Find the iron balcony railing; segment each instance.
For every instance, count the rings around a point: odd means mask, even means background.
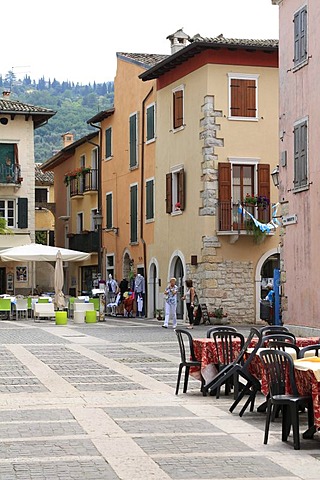
[[[226,201],[218,201],[219,219],[219,231],[234,231],[238,232],[242,230],[246,231],[248,228],[247,222],[250,222],[250,217],[239,212],[239,203],[235,203]],[[255,205],[243,203],[242,205],[245,210],[262,223],[266,223],[270,222],[270,210],[269,206],[266,207],[262,207]]]
[[[86,233],[74,234],[75,235],[70,234],[68,235],[69,239],[69,249],[83,251],[88,253],[97,252],[99,247],[98,236],[98,232],[94,231],[90,231]]]
[[[21,176],[21,168],[19,164],[12,164],[8,165],[4,163],[0,164],[0,183],[3,184],[10,184],[19,185],[21,184],[23,180]]]
[[[99,190],[98,189],[98,180],[97,169],[92,169],[76,176],[70,178],[70,197],[82,195],[86,192],[95,191]]]

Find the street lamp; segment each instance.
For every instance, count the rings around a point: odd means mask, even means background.
[[[275,187],[279,188],[279,165],[277,165],[273,171],[272,170],[271,176]]]
[[[102,263],[101,246],[102,248],[101,241],[102,225],[103,217],[100,211],[98,209],[94,216],[93,217],[95,228],[97,230],[98,234],[98,274],[100,274],[101,276]]]

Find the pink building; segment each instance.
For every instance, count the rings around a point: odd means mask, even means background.
[[[318,29],[320,22],[320,0],[272,0],[273,5],[279,5],[280,25],[279,69],[280,81],[279,134],[280,142],[279,176],[280,180],[279,191],[282,218],[281,263],[281,286],[283,321],[292,324],[318,327],[320,323],[320,297],[319,293],[320,261],[319,245],[320,241],[320,183],[319,126],[320,94],[317,86],[320,75],[320,46]]]

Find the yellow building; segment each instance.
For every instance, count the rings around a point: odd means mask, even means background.
[[[54,171],[55,223],[55,245],[85,252],[91,253],[91,257],[87,260],[82,262],[69,262],[66,271],[66,283],[64,287],[65,293],[79,294],[92,290],[93,282],[97,279],[98,271],[98,233],[95,228],[94,217],[97,211],[98,193],[98,177],[99,137],[98,133],[94,132],[74,142],[74,136],[69,132],[62,136],[64,144],[62,150],[42,164],[42,172]]]
[[[248,233],[247,228],[251,227],[250,216],[244,217],[237,212],[239,203],[262,223],[270,221],[270,208],[244,204],[249,197],[256,203],[258,196],[266,196],[271,203],[277,201],[276,188],[270,188],[270,173],[278,162],[278,47],[276,41],[232,40],[223,38],[203,39],[199,35],[191,39],[181,31],[169,37],[172,45],[172,54],[139,76],[147,87],[157,80],[156,103],[157,142],[156,146],[154,242],[148,243],[147,266],[149,289],[149,304],[162,306],[161,293],[170,276],[176,276],[182,295],[186,278],[192,278],[201,301],[207,303],[209,307],[222,307],[231,321],[255,322],[259,317],[259,301],[266,283],[273,275],[273,268],[279,266],[278,245],[279,241],[276,227],[259,243],[254,242],[252,232]],[[178,301],[178,315],[183,317],[183,301]]]

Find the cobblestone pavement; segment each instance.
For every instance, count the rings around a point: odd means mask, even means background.
[[[199,382],[191,378],[187,394],[174,395],[179,359],[178,343],[172,329],[163,330],[157,320],[137,319],[107,318],[105,322],[86,325],[73,324],[70,320],[67,326],[57,326],[52,322],[0,321],[0,480],[165,480],[226,479],[295,480],[299,479],[318,480],[320,467],[320,443],[318,438],[301,442],[301,451],[294,451],[291,436],[286,444],[281,442],[280,419],[272,423],[268,446],[263,444],[265,414],[247,411],[242,418],[228,410],[232,399],[221,394],[220,398],[201,396]],[[192,332],[195,337],[204,337],[207,327],[198,325]],[[301,414],[301,432],[304,428],[305,416]]]

